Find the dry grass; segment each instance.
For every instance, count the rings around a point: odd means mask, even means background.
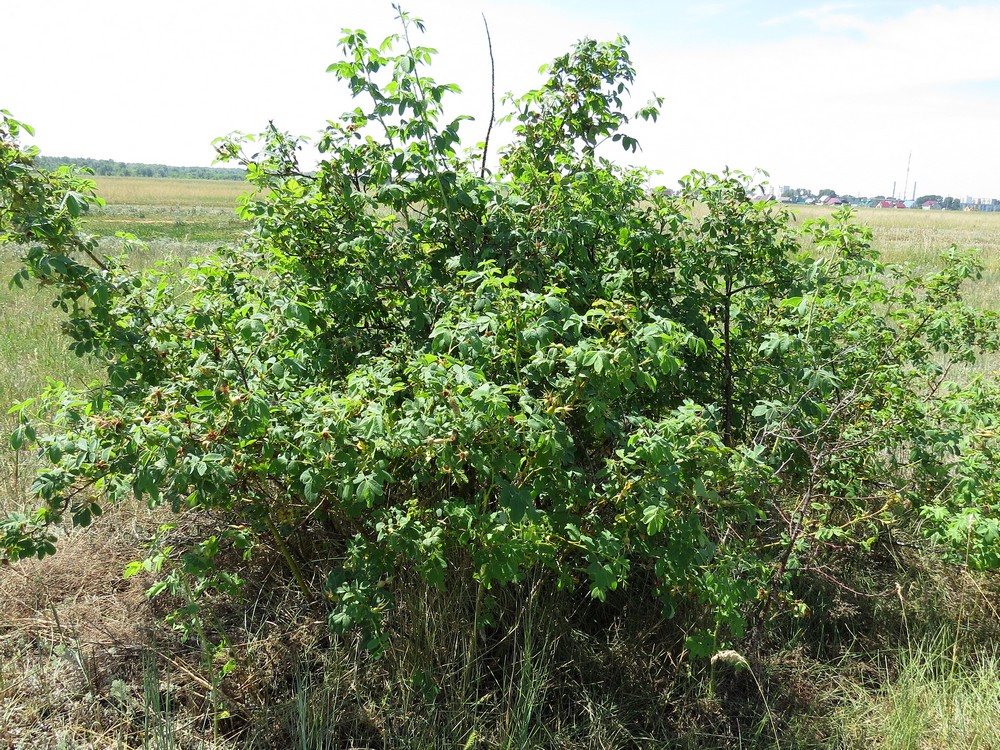
[[[14,748],[94,748],[113,747],[108,738],[116,734],[127,736],[121,713],[105,701],[114,680],[135,682],[142,645],[156,642],[152,632],[160,626],[143,591],[149,581],[122,579],[123,566],[137,554],[149,514],[125,508],[111,512],[87,532],[64,532],[59,556],[7,565],[0,572],[0,746]]]

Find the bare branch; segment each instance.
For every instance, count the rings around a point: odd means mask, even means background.
[[[495,63],[493,53],[490,33],[485,14],[483,14],[484,25],[486,31],[491,67],[491,113],[484,144],[480,174],[480,179],[485,179],[486,162],[492,128],[495,121]]]

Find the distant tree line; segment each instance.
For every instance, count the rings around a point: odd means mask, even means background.
[[[132,163],[103,159],[38,156],[37,161],[38,166],[47,170],[53,170],[61,166],[74,165],[92,170],[96,175],[105,176],[144,177],[222,180],[243,180],[246,175],[245,170],[237,168],[199,167],[181,167],[158,164]]]

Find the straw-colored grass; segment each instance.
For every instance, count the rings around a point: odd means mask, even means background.
[[[952,245],[962,249],[976,249],[985,268],[982,279],[968,287],[967,293],[970,302],[987,309],[1000,308],[1000,212],[929,211],[908,209],[865,209],[856,209],[856,220],[872,228],[874,246],[885,260],[896,263],[908,263],[917,270],[924,271],[940,268],[940,255]],[[802,220],[824,217],[829,218],[833,211],[830,207],[795,207],[795,214]]]
[[[99,236],[113,236],[120,232],[127,232],[145,241],[167,238],[184,242],[213,242],[222,243],[235,241],[243,227],[235,212],[239,197],[247,192],[247,185],[240,181],[112,177],[94,177],[98,193],[106,202],[105,206],[92,208],[82,224],[86,231]]]

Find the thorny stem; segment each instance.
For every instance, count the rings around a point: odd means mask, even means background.
[[[266,519],[268,527],[271,533],[272,537],[282,556],[292,573],[298,586],[307,600],[311,602],[316,600],[310,588],[306,582],[300,567],[292,555],[285,541],[282,537],[270,514],[267,514]]]

